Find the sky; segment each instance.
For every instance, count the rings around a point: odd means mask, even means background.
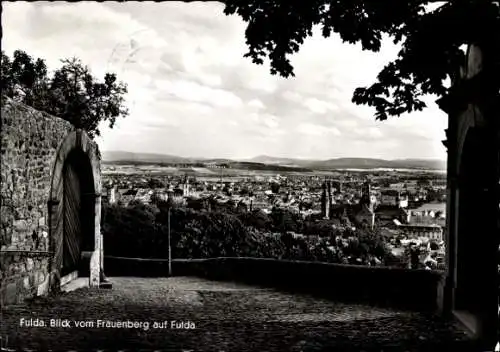
[[[101,81],[107,71],[115,72],[120,80],[128,84],[126,103],[130,111],[129,117],[118,119],[112,130],[104,123],[97,141],[102,151],[124,151],[167,154],[188,157],[250,158],[259,155],[322,159],[345,157],[359,157],[393,159],[402,158],[446,158],[446,151],[441,142],[446,137],[447,117],[435,104],[436,97],[427,98],[428,108],[423,111],[383,121],[375,121],[373,108],[354,105],[350,99],[355,88],[370,85],[386,63],[397,56],[398,48],[387,39],[379,53],[362,51],[360,46],[343,43],[337,35],[324,39],[318,30],[306,40],[299,53],[290,57],[296,76],[288,79],[271,75],[268,64],[257,65],[242,56],[247,52],[244,34],[246,24],[239,16],[224,16],[222,4],[215,2],[125,2],[75,2],[3,2],[2,27],[2,48],[9,56],[18,48],[35,57],[43,58],[51,70],[60,66],[60,58],[79,57]]]

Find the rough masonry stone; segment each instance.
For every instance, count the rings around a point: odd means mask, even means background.
[[[53,199],[51,192],[54,184],[62,180],[62,170],[68,154],[78,148],[89,158],[96,193],[100,193],[100,160],[97,155],[97,145],[83,132],[78,132],[69,122],[35,110],[27,106],[2,97],[1,114],[1,144],[2,148],[0,169],[1,179],[1,197],[0,218],[1,222],[0,241],[0,263],[1,271],[0,294],[2,301],[7,304],[20,302],[31,295],[46,294],[58,280],[49,280],[49,277],[59,277],[60,264],[54,264],[54,245],[61,242],[58,238],[63,236],[61,228],[49,228],[54,211],[49,212],[49,200]],[[88,219],[96,229],[100,223],[100,211],[94,219]]]

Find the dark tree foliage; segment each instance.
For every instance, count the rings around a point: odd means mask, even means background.
[[[188,198],[187,201],[187,208],[192,209],[198,211],[204,210],[208,210],[209,206],[208,207],[209,200],[205,199]]]
[[[278,194],[280,190],[280,184],[275,182],[274,182],[270,184],[271,191],[275,194]]]
[[[367,252],[372,253],[378,257],[384,257],[388,255],[389,251],[386,245],[385,240],[381,234],[378,229],[368,229],[357,229],[357,236],[359,241],[367,247]]]
[[[438,243],[434,242],[436,241],[431,241],[430,244],[430,249],[433,250],[439,250],[439,246]]]
[[[131,257],[154,257],[160,254],[161,244],[156,234],[155,223],[155,217],[156,209],[138,202],[125,207],[121,207],[116,205],[111,206],[107,205],[103,206],[104,211],[102,232],[103,230],[105,245],[109,250],[109,254],[113,255]],[[148,250],[140,250],[144,248],[148,248]]]
[[[124,96],[127,92],[127,85],[118,81],[115,73],[106,73],[102,82],[98,81],[91,73],[88,67],[83,65],[81,61],[75,58],[62,60],[62,66],[49,76],[44,59],[35,59],[22,50],[15,50],[12,59],[2,51],[1,66],[1,89],[3,95],[30,106],[38,110],[67,120],[77,128],[83,129],[92,137],[100,134],[98,127],[100,122],[107,121],[112,129],[117,118],[127,116],[128,112],[124,105]]]
[[[424,6],[437,1],[419,0],[382,0],[378,1],[356,0],[286,0],[254,1],[226,0],[224,13],[228,15],[237,14],[248,23],[245,34],[249,51],[244,55],[257,64],[263,64],[266,57],[270,60],[271,73],[286,77],[295,76],[289,58],[291,54],[298,52],[305,39],[312,34],[313,25],[321,25],[323,37],[329,37],[332,32],[338,33],[345,43],[361,43],[363,50],[380,51],[383,34],[387,34],[402,47],[396,59],[385,66],[379,74],[376,82],[369,87],[356,88],[352,100],[355,104],[373,106],[376,110],[375,119],[384,120],[389,116],[399,116],[405,112],[420,111],[426,106],[421,97],[427,94],[445,95],[448,90],[442,83],[445,78],[455,76],[464,59],[460,46],[486,40],[498,49],[500,29],[500,14],[498,2],[489,0],[450,0],[430,13]]]
[[[161,180],[154,178],[150,178],[147,182],[147,188],[154,189],[160,188],[164,188],[165,186],[164,182],[161,181]]]
[[[295,227],[301,222],[290,214],[275,212],[276,219],[259,211],[236,215],[221,211],[198,211],[191,209],[168,207],[164,201],[153,206],[143,204],[138,201],[125,206],[103,204],[102,228],[108,255],[115,256],[153,258],[168,258],[168,221],[170,208],[170,229],[173,258],[205,258],[225,256],[237,256],[319,261],[337,263],[350,262],[354,264],[367,265],[376,255],[380,261],[390,263],[387,258],[388,253],[381,238],[374,232],[334,231],[326,222],[315,229],[311,228],[311,236],[296,236],[282,228],[277,234],[272,220],[279,220],[285,214]],[[349,239],[349,246],[344,246],[337,236],[346,238],[350,236],[359,237]]]
[[[253,210],[255,211],[239,214],[238,216],[240,220],[244,225],[248,227],[252,227],[259,230],[265,230],[269,231],[273,225],[272,219],[264,212],[260,210]]]
[[[301,232],[303,224],[302,220],[299,214],[293,212],[286,209],[274,207],[271,212],[270,217],[272,220],[272,227],[270,230],[284,233],[288,231],[295,232]]]
[[[335,233],[331,224],[328,220],[319,220],[317,221],[304,221],[303,224],[303,229],[302,233],[305,235],[317,235],[323,237],[331,236]]]

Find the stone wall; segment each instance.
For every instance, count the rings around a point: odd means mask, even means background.
[[[225,257],[225,258],[191,259],[173,259],[172,264],[172,275],[177,276],[196,276],[214,280],[239,282],[296,293],[307,294],[328,299],[356,304],[360,303],[413,310],[433,312],[437,311],[442,287],[443,273],[436,271],[404,269],[387,267],[374,267],[315,262],[283,260],[264,258]],[[168,260],[109,257],[104,257],[107,275],[116,276],[159,277],[168,277]]]
[[[40,112],[3,97],[1,109],[1,204],[0,212],[1,224],[0,242],[1,248],[0,256],[1,294],[2,303],[6,304],[19,302],[30,296],[47,293],[49,286],[49,268],[52,255],[49,244],[48,203],[55,160],[59,145],[73,128],[69,122]]]

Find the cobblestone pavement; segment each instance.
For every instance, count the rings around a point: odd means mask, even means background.
[[[171,278],[111,278],[113,290],[90,290],[86,288],[52,297],[36,299],[23,305],[5,307],[2,311],[2,336],[8,338],[7,347],[36,350],[110,350],[215,351],[404,351],[457,350],[453,343],[467,339],[456,327],[437,318],[418,313],[333,302],[302,295],[293,295],[272,290],[231,283],[213,282],[198,278],[175,277]],[[115,328],[97,327],[97,320],[150,322],[149,328]],[[47,327],[20,327],[20,318],[29,319],[43,319]],[[170,320],[194,322],[195,329],[172,329]],[[50,319],[69,319],[72,327],[49,327]],[[93,322],[94,327],[75,327],[75,321]],[[153,327],[153,322],[162,323],[166,321],[169,328]]]

